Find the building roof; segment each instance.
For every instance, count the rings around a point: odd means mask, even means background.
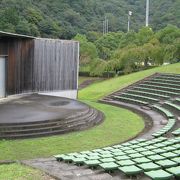
[[[8,32],[0,31],[0,38],[3,37],[9,37],[20,38],[31,39],[35,39],[35,37],[26,35],[17,34]]]

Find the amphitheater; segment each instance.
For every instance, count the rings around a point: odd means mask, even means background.
[[[146,124],[145,130],[135,138],[121,144],[117,144],[110,146],[87,151],[77,152],[73,152],[69,154],[57,154],[50,158],[29,160],[23,161],[24,164],[40,169],[55,178],[64,180],[69,179],[75,179],[79,180],[88,179],[94,180],[125,179],[140,179],[145,180],[152,179],[157,180],[180,179],[180,100],[180,74],[156,73],[118,91],[111,94],[100,100],[99,102],[129,109],[139,114],[145,118],[149,119]],[[150,125],[147,126],[149,121]]]

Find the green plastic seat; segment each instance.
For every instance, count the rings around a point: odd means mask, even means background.
[[[103,158],[109,158],[114,156],[111,154],[100,154],[99,156]]]
[[[158,148],[158,149],[151,150],[155,153],[158,153],[159,154],[167,152],[166,151],[166,150]]]
[[[129,147],[123,147],[119,149],[123,151],[131,150],[131,148]]]
[[[126,166],[135,165],[135,162],[131,160],[123,160],[121,161],[120,161],[115,162],[121,166]]]
[[[176,166],[178,167],[174,167],[166,169],[166,171],[167,171],[172,174],[176,177],[179,178],[180,176],[180,166]]]
[[[176,150],[176,148],[172,146],[169,146],[162,148],[167,151],[171,151]]]
[[[72,161],[75,157],[71,155],[72,156],[69,155],[67,155],[63,157],[63,160],[66,162],[72,162]]]
[[[145,156],[139,153],[135,153],[133,154],[129,154],[129,157],[134,158],[139,158]]]
[[[157,161],[156,164],[157,164],[163,167],[163,168],[167,168],[177,166],[178,164],[179,163],[166,159],[165,160]]]
[[[98,160],[101,161],[103,163],[113,162],[117,161],[113,158],[102,158]]]
[[[122,155],[124,156],[119,156],[113,157],[117,160],[125,160],[130,159],[130,157],[126,155]]]
[[[151,155],[153,156],[149,156],[147,157],[153,161],[164,160],[166,157],[159,155]]]
[[[148,156],[156,154],[156,152],[150,151],[145,151],[140,153],[144,155],[144,156]]]
[[[107,147],[103,148],[103,150],[113,150],[115,148],[111,147]]]
[[[136,175],[142,172],[143,170],[138,167],[134,165],[130,165],[132,166],[127,166],[119,167],[117,168],[125,174],[128,175]]]
[[[174,157],[176,158],[171,158],[171,160],[178,163],[179,165],[180,163],[180,157]]]
[[[100,164],[102,163],[98,160],[87,160],[83,162],[85,163],[85,164],[90,167],[96,167]]]
[[[138,152],[141,152],[149,150],[148,149],[142,147],[134,149]]]
[[[117,169],[119,165],[113,162],[108,162],[110,163],[103,163],[99,165],[99,166],[105,170],[106,171],[112,171]]]
[[[138,165],[139,167],[145,171],[150,171],[154,170],[161,169],[161,166],[158,165],[152,162],[147,163],[139,164]]]
[[[152,160],[145,157],[140,157],[142,158],[136,158],[132,160],[134,161],[138,164],[147,163],[152,161]]]
[[[126,155],[126,153],[121,151],[112,153],[114,156],[121,156]]]
[[[130,154],[137,153],[137,151],[133,150],[129,150],[125,151],[126,154]]]
[[[61,155],[57,155],[53,156],[55,157],[57,161],[62,161],[65,156],[68,156],[64,154],[59,154]]]
[[[171,158],[179,156],[175,153],[169,152],[166,153],[162,153],[161,155],[167,158]]]
[[[141,147],[141,146],[135,144],[130,147],[133,149],[135,149]]]
[[[73,158],[72,161],[76,164],[84,164],[84,160],[85,161],[88,159],[81,157],[83,158]]]
[[[98,156],[87,156],[87,159],[90,160],[98,160],[102,157]]]
[[[77,158],[87,158],[89,156],[86,154],[78,154],[74,156]]]
[[[83,151],[79,153],[83,154],[88,154],[93,152],[90,151]]]
[[[173,153],[178,154],[176,155],[180,155],[180,149],[178,150],[173,151]]]
[[[152,171],[146,172],[144,173],[152,179],[155,180],[170,180],[173,176],[173,175],[163,170],[154,170]]]

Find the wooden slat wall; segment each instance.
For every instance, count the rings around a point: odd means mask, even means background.
[[[68,90],[72,90],[77,89],[77,78],[78,56],[78,42],[71,41],[67,41],[48,39],[35,39],[35,43],[34,64],[35,69],[34,72],[34,79],[35,87],[36,91],[43,91]]]
[[[24,93],[29,92],[35,92],[67,90],[73,90],[77,89],[77,75],[79,46],[78,42],[71,41],[67,41],[48,39],[29,39],[7,38],[4,40],[0,40],[0,55],[8,54],[8,85],[7,90],[8,95]]]

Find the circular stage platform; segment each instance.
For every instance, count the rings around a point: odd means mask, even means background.
[[[95,109],[90,107],[87,105],[78,101],[65,98],[56,97],[34,94],[30,95],[22,96],[15,98],[8,98],[4,101],[0,101],[0,139],[24,138],[39,137],[51,135],[67,133],[68,132],[81,130],[89,128],[95,125],[100,123],[103,119],[103,114]]]

